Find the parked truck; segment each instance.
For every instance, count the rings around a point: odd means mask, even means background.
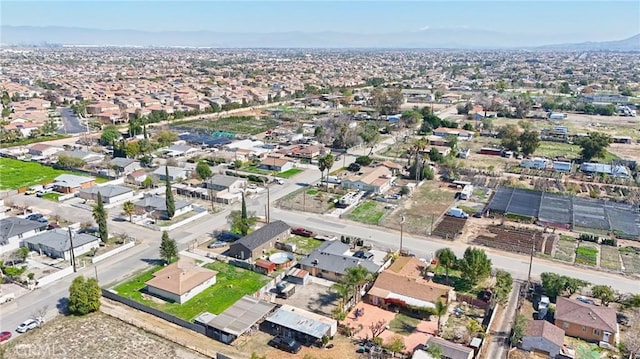
[[[459,208],[451,208],[447,214],[448,215],[452,217],[467,219],[469,218],[469,215]]]

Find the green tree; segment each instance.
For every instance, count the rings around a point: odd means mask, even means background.
[[[169,145],[173,142],[178,140],[178,138],[177,134],[171,131],[165,130],[158,132],[157,136],[156,137],[156,141],[160,144],[161,148]]]
[[[127,201],[123,203],[123,212],[130,217],[130,222],[132,222],[132,217],[135,212],[135,206],[133,202],[131,201]]]
[[[390,115],[397,114],[404,99],[400,88],[395,88],[385,89],[380,87],[376,87],[371,93],[371,103],[374,108],[383,115]]]
[[[592,132],[587,136],[578,138],[573,142],[581,147],[581,155],[584,160],[588,161],[595,157],[604,158],[606,155],[606,148],[612,143],[612,139],[609,135],[602,133],[596,132]]]
[[[447,247],[448,248],[442,248],[436,251],[435,255],[438,260],[438,264],[444,266],[445,270],[446,278],[448,284],[449,282],[449,270],[456,264],[457,258],[455,254],[451,249]]]
[[[568,83],[569,82],[562,82],[559,87],[559,92],[563,94],[571,94],[571,89]]]
[[[444,157],[439,151],[436,147],[432,147],[429,152],[428,155],[430,160],[434,162],[439,163],[443,161]]]
[[[572,295],[577,292],[581,289],[591,284],[587,281],[580,279],[563,276],[564,282],[564,291],[565,291],[570,295]]]
[[[314,137],[318,138],[322,136],[324,133],[324,131],[323,126],[319,125],[320,126],[316,126],[314,130]]]
[[[465,251],[462,259],[459,261],[458,266],[462,273],[462,277],[467,280],[473,285],[477,284],[480,281],[487,278],[491,271],[491,261],[487,256],[484,250],[472,247],[468,247]]]
[[[368,122],[362,122],[362,128],[359,134],[365,145],[370,148],[368,155],[370,156],[372,154],[375,147],[380,138],[379,127],[373,122],[366,121]]]
[[[446,314],[448,307],[448,305],[444,302],[442,300],[438,300],[435,304],[434,313],[438,318],[437,329],[437,335],[440,335],[441,329],[442,329],[441,324],[441,318]]]
[[[595,298],[600,299],[603,305],[608,306],[610,302],[615,299],[615,292],[611,286],[605,285],[595,285],[591,288],[592,296]]]
[[[538,133],[532,130],[526,130],[520,134],[519,139],[519,143],[522,153],[526,156],[533,154],[538,148],[540,143],[540,139]]]
[[[119,132],[116,126],[112,125],[107,125],[109,126],[105,126],[102,132],[100,139],[100,143],[104,145],[110,145],[112,144],[123,135]]]
[[[11,101],[11,99],[7,91],[3,91],[2,94],[2,100],[1,100],[3,107],[7,107],[7,106]]]
[[[200,179],[205,180],[211,177],[213,173],[212,172],[210,167],[207,163],[201,161],[199,161],[196,167],[196,172]]]
[[[247,235],[251,227],[253,227],[257,221],[257,219],[254,212],[248,212],[244,195],[242,195],[242,203],[240,211],[231,211],[227,219],[230,224],[231,232],[239,234],[243,236]]]
[[[355,295],[356,302],[360,301],[360,295],[362,288],[372,277],[372,273],[368,271],[365,267],[358,265],[347,269],[347,270],[344,276],[345,283],[346,283],[352,287],[352,291]]]
[[[437,344],[431,344],[424,350],[434,359],[441,359],[443,356],[443,347]]]
[[[175,240],[169,237],[168,231],[163,231],[160,246],[160,255],[161,259],[165,261],[165,263],[169,264],[173,262],[174,260],[178,258],[178,251],[177,244]]]
[[[565,282],[563,276],[550,272],[545,272],[541,274],[542,286],[545,292],[549,297],[554,298],[563,293]]]
[[[502,140],[501,141],[502,146],[509,150],[514,151],[518,151],[520,132],[517,126],[513,124],[508,124],[502,127],[501,127],[498,133],[498,137]]]
[[[80,158],[76,158],[66,154],[62,154],[57,157],[59,158],[58,159],[56,164],[59,168],[68,169],[74,169],[81,168],[86,165],[85,161]]]
[[[130,141],[126,143],[125,147],[125,151],[126,157],[131,158],[135,158],[141,153],[140,148],[138,141]]]
[[[388,341],[383,347],[388,350],[395,353],[402,353],[406,348],[404,341],[404,339],[399,335],[394,335],[393,337],[388,340]]]
[[[169,176],[168,166],[165,166],[165,197],[166,209],[169,220],[175,215],[175,201],[170,181]]]
[[[528,321],[527,317],[521,314],[517,314],[515,318],[512,327],[512,332],[510,340],[512,346],[518,345],[522,339],[525,333],[525,331]]]
[[[94,278],[90,278],[86,279],[82,276],[77,276],[72,282],[69,289],[68,308],[69,312],[74,315],[85,315],[99,310],[100,306],[101,290],[97,280]]]
[[[502,270],[498,270],[496,274],[496,283],[493,292],[493,298],[492,298],[495,302],[503,304],[507,302],[512,289],[513,279],[510,273],[506,271]]]
[[[40,129],[43,135],[49,135],[56,132],[58,130],[58,126],[54,120],[53,119],[49,119]]]
[[[97,202],[95,206],[94,204],[92,215],[98,226],[98,235],[102,242],[106,243],[108,240],[108,234],[107,221],[108,213],[104,205],[102,196],[100,192],[98,192],[97,197]]]

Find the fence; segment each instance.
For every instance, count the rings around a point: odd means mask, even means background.
[[[102,288],[102,296],[109,299],[116,301],[146,313],[153,315],[169,322],[190,330],[194,331],[200,334],[206,335],[206,329],[204,326],[186,321],[156,309],[144,305],[119,295],[111,291]]]
[[[488,303],[482,300],[474,298],[474,297],[467,295],[457,293],[456,296],[456,300],[459,302],[465,302],[472,306],[476,307],[480,309],[486,310],[489,305]]]
[[[37,282],[37,287],[41,287],[48,284],[60,279],[66,276],[74,273],[73,268],[72,266],[65,268],[56,272],[46,276],[38,279]]]
[[[131,241],[131,242],[124,244],[119,247],[100,255],[93,257],[91,261],[94,264],[99,262],[110,257],[134,246],[135,246],[135,241]]]
[[[194,207],[193,210],[196,214],[192,216],[187,218],[184,220],[174,224],[167,226],[159,226],[155,224],[147,223],[143,223],[142,225],[153,230],[160,231],[170,231],[181,226],[194,221],[202,217],[206,216],[209,212],[205,209],[200,207]]]

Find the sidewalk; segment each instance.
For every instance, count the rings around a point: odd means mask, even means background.
[[[100,310],[104,313],[148,332],[154,334],[211,358],[215,358],[218,352],[228,355],[234,358],[243,359],[250,358],[249,354],[238,351],[235,347],[226,345],[222,343],[190,330],[181,327],[154,316],[102,297]]]

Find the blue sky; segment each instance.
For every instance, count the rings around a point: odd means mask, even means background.
[[[239,32],[260,33],[294,31],[313,32],[329,31],[363,33],[386,33],[441,28],[463,28],[480,29],[513,34],[539,35],[544,37],[555,36],[576,41],[598,41],[620,39],[640,33],[640,1],[580,1],[558,0],[550,2],[513,0],[492,2],[484,1],[353,1],[236,1],[232,2],[214,1],[108,1],[1,1],[2,25],[61,26],[107,29],[127,29],[153,31],[176,30],[180,31],[207,30],[223,32]]]

